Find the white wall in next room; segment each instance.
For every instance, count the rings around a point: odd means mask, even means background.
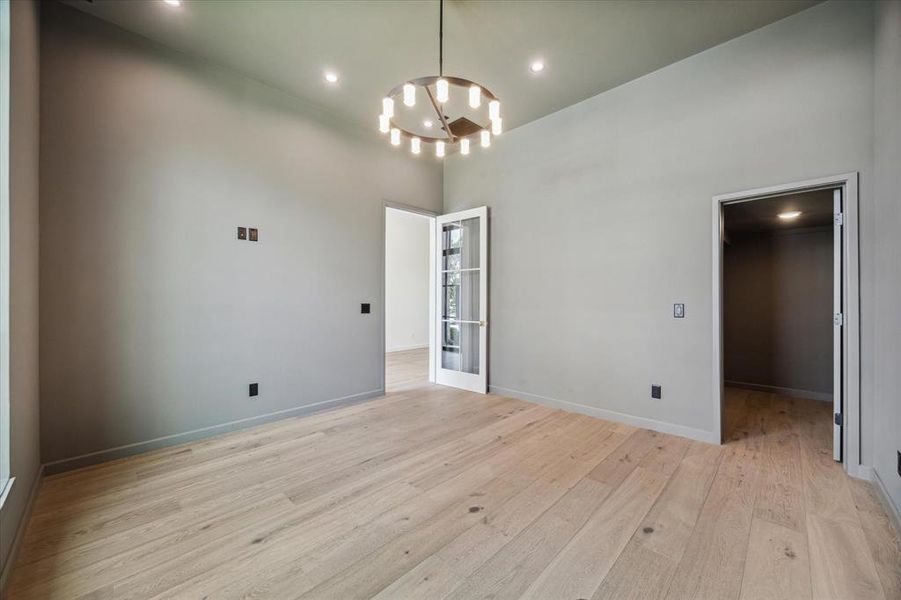
[[[386,209],[386,280],[385,284],[386,330],[385,338],[386,352],[398,351],[428,346],[429,266],[429,218],[405,211]]]

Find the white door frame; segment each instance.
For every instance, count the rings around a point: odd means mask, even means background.
[[[860,355],[859,262],[858,172],[853,172],[833,176],[713,196],[713,355],[714,359],[713,380],[714,413],[720,427],[720,442],[724,442],[724,387],[722,277],[723,249],[723,204],[748,201],[789,194],[840,187],[843,201],[842,260],[844,323],[843,332],[843,390],[843,468],[851,475],[862,478],[868,478],[868,469],[861,464]]]
[[[435,369],[434,352],[436,340],[433,324],[435,322],[437,309],[435,293],[436,276],[435,269],[432,259],[435,253],[435,224],[438,213],[410,205],[386,200],[383,204],[381,217],[380,288],[380,350],[379,354],[380,366],[380,391],[385,394],[385,378],[386,306],[386,292],[385,288],[386,268],[386,218],[388,209],[399,210],[427,217],[429,221],[429,248],[428,252],[429,270],[429,382],[435,383]]]

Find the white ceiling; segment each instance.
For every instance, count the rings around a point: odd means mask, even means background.
[[[502,100],[505,130],[526,123],[816,4],[818,0],[488,1],[447,0],[445,6],[445,73],[481,82]],[[356,1],[184,0],[181,8],[172,8],[160,0],[66,0],[67,4],[163,44],[237,70],[345,118],[376,128],[381,98],[398,82],[438,72],[438,0],[406,1]],[[539,77],[530,73],[527,66],[534,58],[543,58],[548,67]],[[341,74],[339,85],[326,84],[322,75],[327,68]]]

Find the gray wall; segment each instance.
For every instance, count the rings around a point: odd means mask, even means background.
[[[445,209],[489,205],[491,213],[490,385],[534,397],[566,401],[593,410],[606,410],[680,426],[683,433],[712,437],[719,430],[714,414],[712,339],[712,197],[717,194],[853,171],[861,172],[862,398],[871,403],[873,384],[873,182],[873,6],[869,3],[827,2],[497,137],[490,151],[450,159],[445,170]],[[672,319],[672,303],[686,302],[686,319]],[[650,399],[650,383],[663,384],[663,400]],[[872,409],[865,405],[863,430],[872,432]],[[552,72],[535,85],[552,85]],[[872,459],[867,446],[863,447],[864,461]]]
[[[0,516],[0,572],[7,576],[7,561],[40,467],[39,442],[38,317],[38,233],[39,49],[38,4],[30,1],[12,1],[11,8],[10,196],[10,407],[11,429],[10,449],[11,471],[16,480]]]
[[[45,463],[345,397],[376,393],[381,386],[379,300],[383,200],[390,200],[438,211],[442,204],[440,166],[394,150],[369,131],[360,131],[253,80],[160,47],[66,7],[49,4],[43,22],[41,68],[41,322],[42,450]],[[238,225],[259,227],[260,242],[236,241]],[[247,385],[259,381],[260,397],[248,398]],[[360,302],[373,302],[372,314],[360,315]]]
[[[896,513],[901,509],[901,479],[897,472],[897,452],[901,450],[901,345],[901,240],[901,134],[901,29],[901,1],[881,2],[877,6],[875,57],[876,93],[875,104],[875,173],[876,245],[875,251],[877,272],[876,328],[875,443],[874,469],[894,502]]]
[[[724,247],[723,276],[723,350],[726,381],[811,392],[813,398],[826,399],[833,391],[833,232],[831,228],[731,236],[731,243]]]

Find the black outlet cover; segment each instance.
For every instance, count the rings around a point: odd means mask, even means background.
[[[259,392],[259,384],[257,383],[253,383],[249,384],[249,396],[251,397],[258,396]]]
[[[253,242],[259,241],[258,240],[258,229],[256,228],[250,228],[249,231],[249,240]]]
[[[371,310],[370,307],[370,303],[362,303],[361,306],[361,314],[370,314]]]
[[[651,397],[654,399],[662,399],[662,387],[655,384],[651,386]]]
[[[245,227],[238,227],[237,230],[237,239],[242,240],[246,240],[247,238],[247,228]]]

